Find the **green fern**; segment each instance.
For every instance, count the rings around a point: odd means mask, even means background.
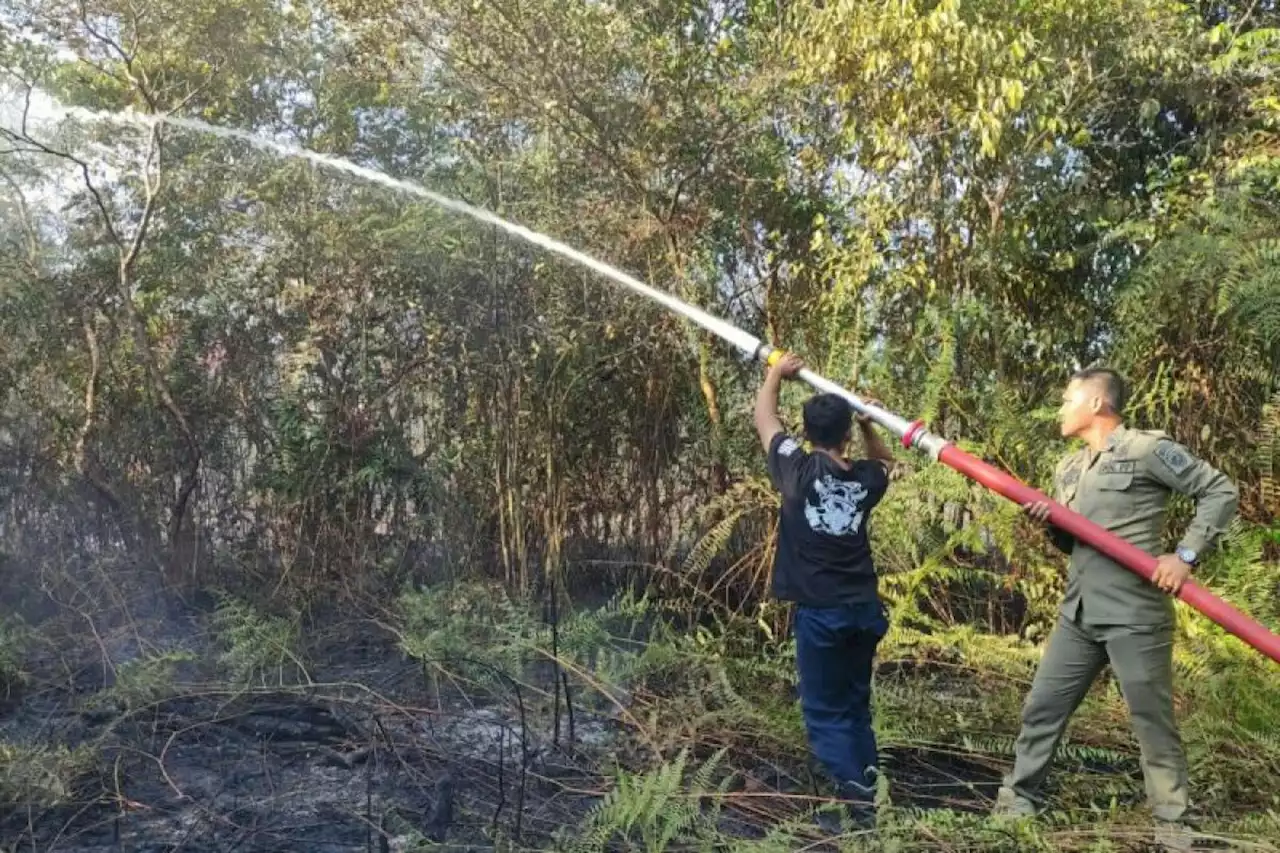
[[[1232,523],[1221,541],[1220,546],[1207,562],[1202,573],[1203,582],[1218,594],[1231,601],[1255,618],[1276,630],[1280,630],[1280,577],[1275,570],[1275,566],[1266,557],[1266,543],[1271,537],[1271,531],[1237,518]],[[1209,629],[1202,616],[1188,612],[1180,614],[1180,621],[1184,631],[1197,633]]]
[[[674,759],[647,773],[633,774],[621,771],[616,775],[614,787],[589,813],[577,837],[566,849],[571,853],[601,853],[613,843],[626,845],[623,849],[657,853],[678,848],[710,850],[718,845],[717,823],[721,801],[732,776],[726,776],[717,787],[712,784],[726,752],[721,749],[698,768],[686,782],[689,753],[685,748]]]
[[[700,538],[683,563],[680,573],[687,578],[700,577],[710,566],[715,557],[725,550],[739,521],[748,510],[742,507],[733,510],[713,526]]]
[[[700,579],[717,557],[729,553],[735,532],[742,530],[752,520],[769,522],[776,514],[780,499],[776,491],[766,478],[756,477],[739,481],[724,493],[713,498],[697,513],[692,522],[694,529],[701,529],[683,560],[678,575],[690,590],[699,590]],[[761,544],[767,550],[772,544],[767,541]],[[696,600],[690,599],[690,605],[696,605]],[[675,550],[668,555],[674,558]]]
[[[1182,317],[1178,312],[1165,314],[1161,308],[1153,312],[1154,305],[1205,304],[1259,343],[1262,350],[1275,357],[1280,336],[1280,231],[1273,213],[1242,190],[1228,192],[1212,204],[1203,205],[1190,220],[1156,244],[1119,304],[1118,318],[1128,331],[1130,352],[1150,347],[1162,332],[1151,316]]]
[[[931,309],[929,318],[935,328],[938,350],[930,365],[921,396],[920,417],[927,422],[932,423],[936,422],[943,411],[952,387],[955,371],[956,337],[955,319],[949,317],[944,318]]]
[[[561,655],[572,657],[596,667],[602,658],[616,651],[633,654],[640,648],[643,626],[646,621],[660,614],[663,609],[649,593],[639,595],[629,587],[595,610],[577,610],[564,617],[558,627],[558,650]]]
[[[107,689],[92,694],[86,701],[86,707],[114,707],[124,710],[136,710],[175,694],[175,680],[180,666],[196,661],[196,655],[186,651],[176,650],[134,659],[118,666],[114,683]]]
[[[0,742],[0,804],[14,808],[27,807],[46,808],[65,802],[73,795],[77,781],[92,770],[98,758],[96,751],[88,746],[25,746]]]
[[[219,594],[220,603],[214,613],[212,623],[216,635],[223,648],[218,660],[233,682],[239,684],[259,683],[263,685],[282,686],[293,681],[293,675],[300,675],[305,682],[310,680],[305,668],[294,650],[299,636],[298,620],[263,615],[247,603],[225,594]]]
[[[1280,472],[1277,468],[1278,460],[1277,447],[1280,442],[1280,392],[1277,392],[1263,409],[1263,416],[1259,425],[1256,458],[1260,474],[1260,490],[1264,505],[1269,512],[1272,518],[1280,518]]]
[[[1243,327],[1252,329],[1266,347],[1270,347],[1280,340],[1280,237],[1264,238],[1228,243],[1229,259],[1222,280],[1221,311],[1234,313]]]
[[[1064,760],[1073,761],[1079,764],[1091,764],[1121,766],[1133,763],[1135,759],[1132,754],[1109,748],[1086,744],[1078,744],[1064,741],[1059,747],[1058,755]]]
[[[1264,839],[1271,839],[1280,838],[1280,809],[1272,809],[1260,814],[1255,814],[1231,821],[1228,828],[1231,833],[1245,835],[1254,835]]]

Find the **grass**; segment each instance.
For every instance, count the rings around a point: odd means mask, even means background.
[[[931,851],[1136,851],[1144,849],[1151,832],[1127,709],[1113,682],[1100,678],[1073,719],[1050,779],[1051,810],[1036,821],[1004,821],[988,816],[995,785],[1011,760],[1021,707],[1041,650],[1037,641],[927,616],[912,601],[895,601],[891,630],[881,646],[875,696],[875,722],[885,761],[876,832],[829,837],[815,823],[815,811],[830,806],[829,789],[813,772],[796,694],[793,645],[786,631],[757,614],[725,610],[690,621],[687,605],[627,592],[594,609],[559,608],[564,618],[552,628],[540,603],[513,598],[501,586],[473,580],[402,592],[386,619],[404,654],[420,662],[435,690],[435,702],[464,707],[471,697],[512,710],[518,700],[536,730],[551,731],[553,714],[606,724],[610,736],[574,746],[576,766],[594,769],[564,784],[554,796],[580,802],[579,819],[522,846],[508,840],[505,848],[583,853],[594,851]],[[1194,797],[1207,832],[1233,840],[1238,850],[1275,851],[1280,825],[1280,686],[1270,663],[1197,616],[1182,617],[1178,648],[1178,716],[1191,767]],[[213,633],[205,668],[228,691],[312,683],[300,622],[262,615],[246,602],[223,598],[209,620]],[[0,801],[48,809],[66,801],[99,761],[93,749],[0,743]],[[196,662],[190,653],[162,652],[117,666],[115,684],[95,695],[117,715],[138,714],[173,694],[176,676]],[[23,673],[22,632],[13,632],[6,672]]]
[[[598,708],[625,696],[627,735],[643,747],[629,752],[583,826],[567,831],[563,849],[576,851],[799,850],[824,841],[811,820],[826,790],[806,772],[808,751],[795,693],[791,644],[745,616],[686,627],[653,604],[630,599],[575,616],[557,655],[569,673],[594,673],[589,680],[576,678],[576,700]],[[1037,644],[964,626],[912,628],[896,624],[882,646],[875,707],[878,736],[886,753],[913,757],[896,780],[890,767],[875,841],[853,834],[839,841],[839,850],[959,851],[1140,850],[1150,838],[1138,761],[1123,699],[1112,681],[1101,677],[1073,719],[1054,768],[1052,810],[1035,822],[1010,822],[986,816],[995,779],[1010,760],[1021,706],[1039,655]],[[1215,632],[1201,632],[1180,645],[1179,713],[1199,811],[1206,816],[1205,830],[1265,851],[1280,832],[1280,683],[1257,656]],[[483,630],[495,664],[550,656],[550,630],[529,617],[515,618],[509,631],[491,613],[482,626],[468,623],[476,608],[448,602],[453,598],[474,600],[474,586],[407,594],[401,603],[412,612],[456,615],[431,622],[431,645],[443,648]],[[921,793],[932,785],[950,790],[947,808]],[[643,643],[635,640],[641,615],[646,621]],[[424,642],[409,637],[405,646],[413,650]],[[519,606],[503,599],[502,611]]]

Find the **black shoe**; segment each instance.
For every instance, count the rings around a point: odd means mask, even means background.
[[[871,828],[875,827],[876,813],[875,801],[876,791],[875,783],[876,775],[872,769],[867,775],[868,784],[864,785],[853,781],[848,781],[840,784],[838,790],[838,796],[848,804],[847,808],[851,822],[857,828]]]
[[[851,781],[847,781],[838,784],[837,797],[850,802],[874,805],[876,791],[874,781],[867,785]]]
[[[842,801],[844,814],[828,805],[823,807],[815,816],[815,823],[825,832],[835,835],[840,835],[850,831],[863,831],[875,828],[876,819],[875,798],[875,788],[850,781],[836,785],[835,799]]]
[[[845,814],[832,810],[828,807],[816,814],[814,819],[816,824],[823,832],[833,835],[843,835],[852,831],[868,831],[876,829],[876,814],[873,807],[856,804],[846,804]]]

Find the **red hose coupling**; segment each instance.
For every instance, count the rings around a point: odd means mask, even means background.
[[[910,424],[908,428],[903,435],[901,441],[904,448],[910,449],[918,436],[925,431],[925,423],[921,420],[917,420]]]

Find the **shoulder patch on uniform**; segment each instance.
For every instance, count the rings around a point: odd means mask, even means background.
[[[800,449],[799,444],[792,438],[788,437],[779,444],[777,451],[779,455],[786,456],[790,456]]]
[[[1159,441],[1154,450],[1154,455],[1159,459],[1176,475],[1180,475],[1192,466],[1193,460],[1186,451],[1173,442],[1168,440]]]

